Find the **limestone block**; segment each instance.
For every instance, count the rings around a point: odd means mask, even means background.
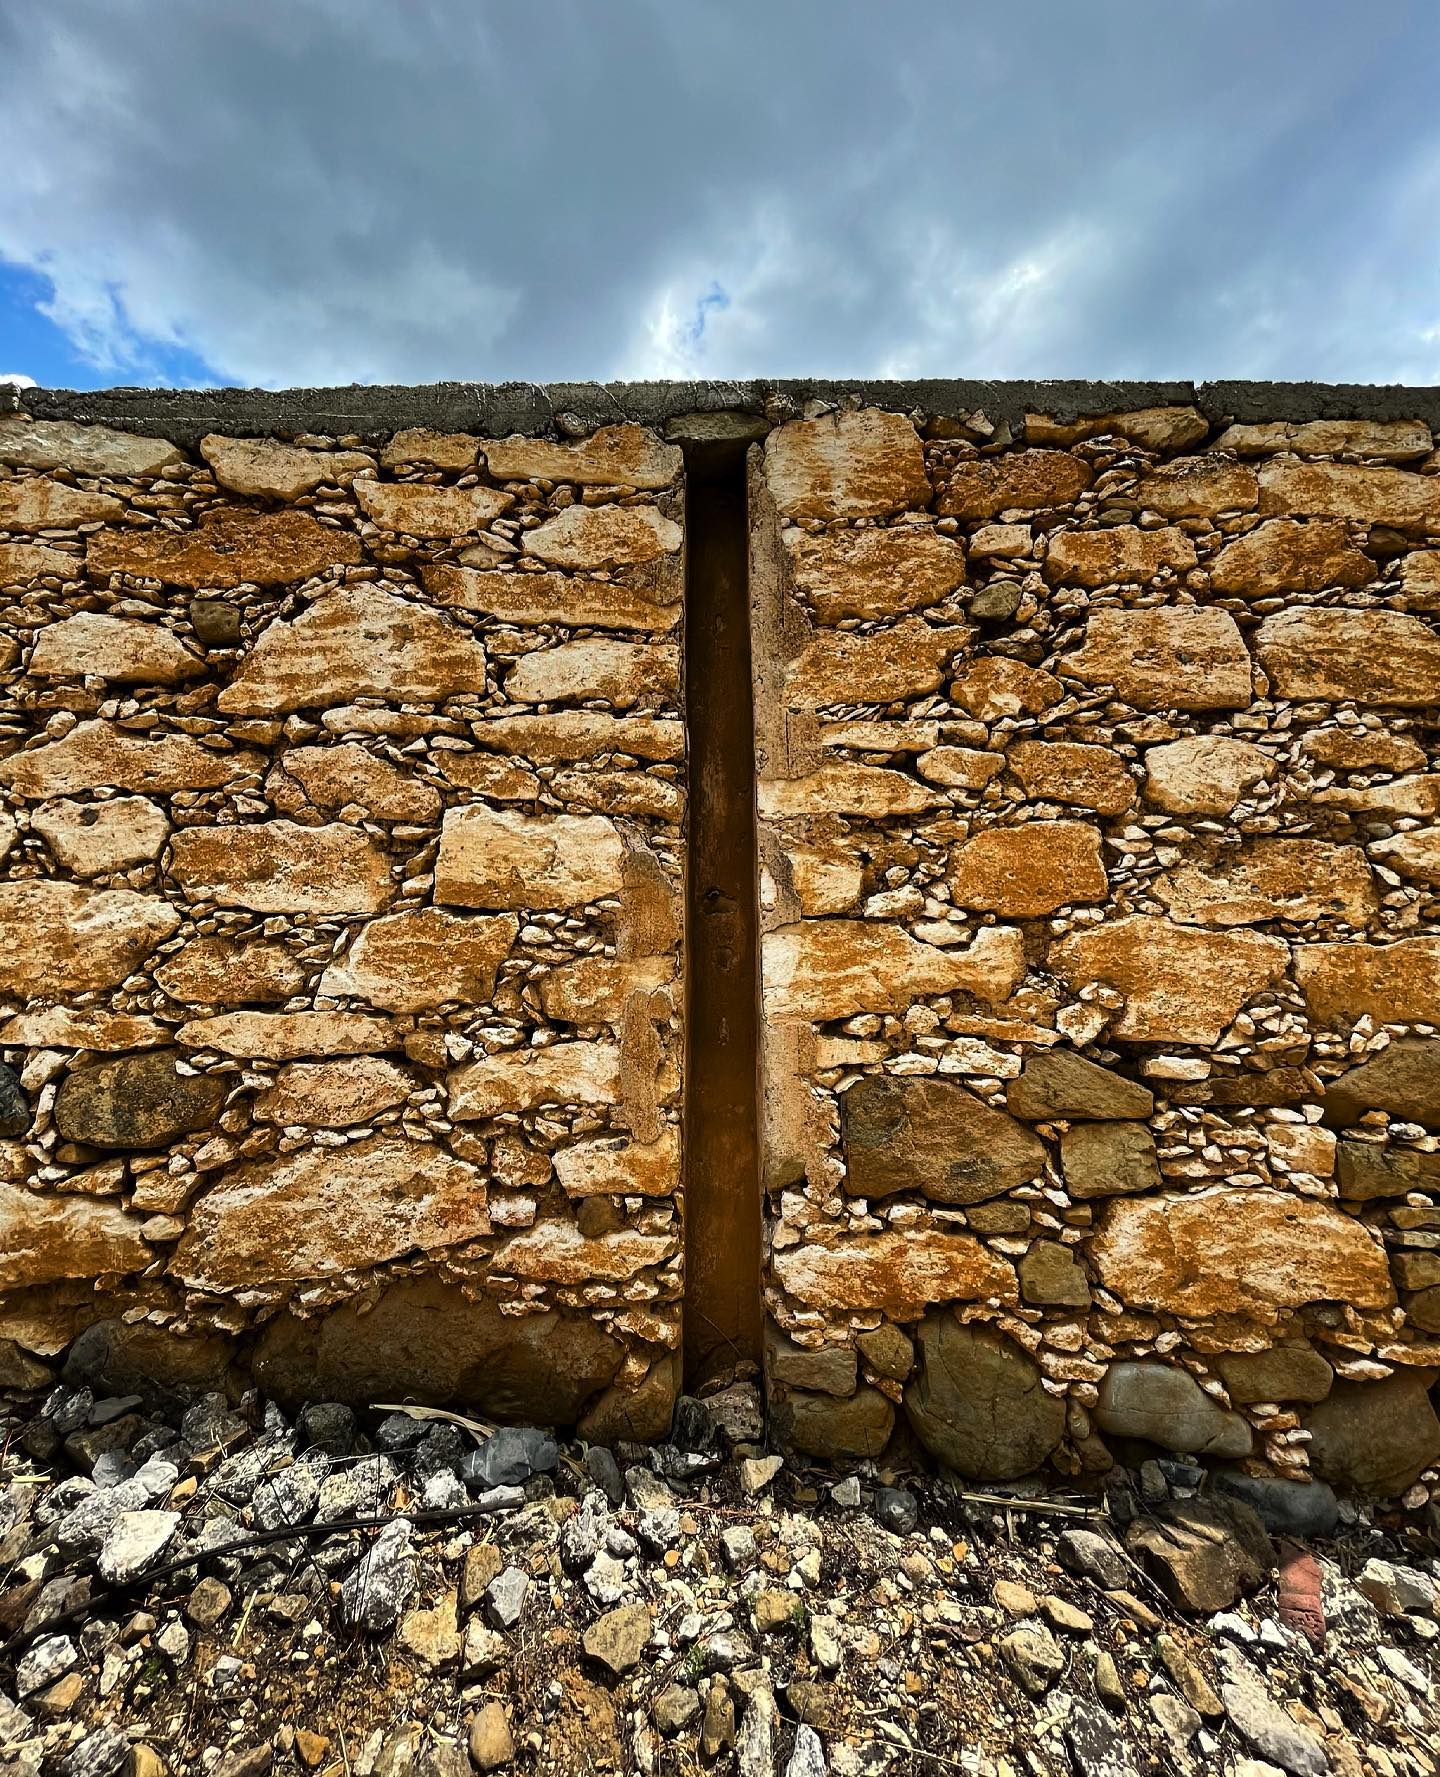
[[[556,623],[610,629],[662,632],[676,628],[683,608],[679,599],[667,602],[612,582],[552,571],[523,574],[478,570],[447,563],[425,568],[423,575],[425,589],[440,606],[488,614],[508,623],[527,626]]]
[[[110,529],[89,537],[86,562],[91,577],[100,579],[121,572],[186,587],[228,590],[245,584],[272,585],[303,581],[331,566],[359,564],[363,548],[354,533],[321,524],[307,512],[290,510],[264,511],[243,507],[216,507],[204,513],[191,531]]]
[[[157,859],[171,830],[167,817],[156,804],[143,797],[126,796],[103,802],[80,802],[63,799],[41,805],[31,816],[31,829],[41,835],[58,864],[76,875],[88,879]]]
[[[958,1324],[953,1315],[943,1311],[927,1315],[917,1334],[922,1368],[905,1390],[905,1411],[920,1441],[948,1467],[971,1480],[1012,1480],[1039,1468],[1059,1445],[1065,1426],[1065,1401],[1044,1391],[1038,1366],[1020,1346],[991,1327]]]
[[[151,737],[131,733],[101,719],[81,722],[63,737],[10,755],[0,763],[0,780],[25,800],[41,800],[102,787],[161,794],[222,787],[263,768],[263,756],[252,752],[213,750],[186,735],[162,732]]]
[[[363,913],[380,911],[396,892],[386,857],[363,831],[341,824],[306,827],[287,820],[274,820],[243,826],[206,826],[183,829],[172,837],[170,875],[191,898],[266,913]]]
[[[757,809],[762,818],[777,819],[833,813],[873,818],[916,814],[947,803],[943,796],[930,791],[903,772],[867,765],[836,762],[822,765],[804,777],[793,779],[761,779],[757,787]],[[995,756],[995,770],[1002,762]]]
[[[813,636],[784,670],[784,701],[793,709],[817,709],[833,704],[887,703],[930,694],[942,685],[947,664],[973,638],[974,630],[966,625],[932,627],[919,617],[909,617],[884,630],[861,634],[826,630]]]
[[[1433,443],[1429,427],[1420,421],[1323,420],[1283,421],[1231,425],[1216,442],[1214,448],[1246,457],[1282,452],[1305,456],[1350,454],[1399,462],[1428,455]]]
[[[681,1187],[679,1130],[667,1125],[655,1141],[646,1143],[620,1138],[600,1138],[557,1149],[554,1156],[555,1174],[568,1197],[575,1200],[593,1196],[671,1196]]]
[[[194,937],[153,971],[156,984],[175,999],[190,1005],[220,1005],[282,1002],[300,993],[305,986],[306,972],[288,949],[276,940],[237,941],[221,937]]]
[[[490,909],[567,908],[621,894],[623,886],[624,845],[612,821],[602,816],[534,815],[492,810],[478,804],[446,810],[435,872],[436,902]]]
[[[1278,697],[1425,707],[1440,701],[1440,635],[1420,617],[1393,611],[1302,608],[1280,612],[1264,620],[1256,633],[1256,651]]]
[[[679,656],[673,644],[638,643],[587,637],[524,655],[511,670],[506,681],[506,694],[513,703],[539,703],[597,699],[624,710],[641,703],[662,704],[675,700],[679,690]]]
[[[1341,943],[1300,945],[1295,952],[1295,974],[1311,1017],[1318,1026],[1350,1025],[1365,1013],[1379,1021],[1397,1023],[1440,1022],[1440,937],[1419,937],[1386,944]]]
[[[1283,461],[1266,464],[1260,471],[1260,508],[1261,513],[1341,518],[1417,531],[1440,529],[1440,485],[1435,478],[1400,469]]]
[[[1004,756],[1006,765],[1018,776],[1027,799],[1054,801],[1111,816],[1125,812],[1134,800],[1136,785],[1122,758],[1107,747],[1075,743],[1026,740],[1011,744]]]
[[[548,1220],[504,1241],[494,1252],[493,1269],[524,1279],[536,1279],[563,1285],[577,1285],[593,1282],[622,1282],[675,1256],[675,1242],[667,1235],[648,1233],[627,1227],[589,1238],[572,1222]]]
[[[1352,543],[1345,524],[1337,522],[1270,519],[1224,546],[1209,565],[1213,591],[1255,598],[1296,593],[1316,593],[1332,587],[1357,587],[1366,585],[1377,575],[1377,564]]]
[[[856,1082],[840,1098],[845,1166],[844,1190],[855,1196],[884,1197],[900,1191],[915,1191],[933,1201],[956,1205],[977,1203],[1002,1194],[1043,1174],[1046,1146],[1018,1122],[957,1083],[935,1078],[873,1075]]]
[[[988,656],[962,666],[950,688],[950,696],[963,709],[981,721],[992,722],[1002,717],[1040,714],[1062,700],[1065,694],[1063,686],[1053,674],[1002,656]]]
[[[1369,730],[1358,732],[1334,727],[1316,729],[1301,737],[1301,751],[1311,760],[1343,770],[1378,770],[1390,772],[1409,772],[1425,766],[1425,750],[1409,735]],[[1378,785],[1370,792],[1377,797],[1387,796],[1390,786]]]
[[[1271,1190],[1217,1187],[1188,1196],[1169,1192],[1141,1198],[1117,1198],[1105,1207],[1088,1252],[1101,1284],[1130,1306],[1196,1318],[1228,1314],[1262,1322],[1275,1320],[1280,1312],[1319,1302],[1344,1302],[1358,1308],[1387,1307],[1396,1299],[1383,1248],[1360,1222],[1327,1203]]]
[[[538,984],[541,1006],[547,1018],[583,1025],[619,1022],[633,994],[646,998],[667,988],[674,980],[675,965],[668,955],[625,959],[588,957],[576,963],[553,969],[541,976]]]
[[[557,568],[586,571],[620,568],[657,561],[680,550],[682,539],[681,526],[650,505],[589,507],[577,504],[569,507],[522,536],[524,552]]]
[[[148,1265],[153,1255],[142,1235],[142,1219],[107,1201],[86,1196],[43,1197],[20,1186],[0,1183],[0,1288],[29,1289],[67,1279],[92,1280],[111,1274],[135,1273]]]
[[[301,1283],[351,1271],[365,1271],[413,1250],[434,1254],[489,1234],[484,1173],[428,1142],[381,1134],[341,1148],[308,1149],[227,1169],[195,1205],[170,1267],[175,1276],[194,1289],[227,1290]]]
[[[372,467],[371,459],[362,452],[315,450],[289,445],[272,438],[241,439],[211,433],[201,439],[199,449],[221,486],[244,495],[292,501],[326,483],[333,484]]]
[[[1090,614],[1080,647],[1056,662],[1063,673],[1092,686],[1112,686],[1117,698],[1141,710],[1189,710],[1247,708],[1251,700],[1251,662],[1239,630],[1230,614],[1210,607],[1161,607],[1141,610],[1101,609]]]
[[[511,1050],[490,1055],[453,1071],[448,1078],[448,1115],[457,1120],[476,1120],[532,1110],[546,1104],[613,1104],[620,1091],[620,1049],[613,1043],[575,1041]]]
[[[1004,512],[1034,512],[1069,506],[1089,487],[1094,473],[1085,461],[1060,450],[1028,450],[989,458],[975,458],[961,462],[939,495],[936,509],[941,515],[967,519],[991,519]]]
[[[1278,762],[1254,744],[1228,736],[1197,735],[1150,748],[1144,753],[1145,779],[1143,790],[1144,801],[1169,813],[1227,816],[1250,791],[1276,777]]]
[[[1197,408],[1187,406],[1162,406],[1062,420],[1049,415],[1030,413],[1025,414],[1025,437],[1029,443],[1067,446],[1095,437],[1110,435],[1125,438],[1152,451],[1183,449],[1206,438],[1210,425]]]
[[[442,804],[439,792],[355,741],[334,746],[304,746],[288,748],[278,760],[265,787],[272,806],[285,813],[300,812],[307,805],[334,814],[347,807],[362,807],[371,820],[429,824],[439,820]]]
[[[980,790],[1003,771],[1007,762],[1005,755],[964,747],[944,745],[934,747],[920,754],[916,761],[916,771],[926,780],[942,786]]]
[[[430,468],[463,471],[474,467],[477,461],[478,438],[466,433],[442,433],[423,427],[403,430],[394,434],[381,453],[381,463],[387,467],[416,465]]]
[[[97,891],[56,880],[36,879],[0,883],[0,928],[8,937],[0,955],[0,992],[22,997],[48,997],[116,986],[137,969],[154,948],[178,929],[181,914],[164,900],[127,891]]]
[[[1073,989],[1102,980],[1125,995],[1126,1004],[1112,1031],[1121,1040],[1213,1044],[1248,999],[1283,975],[1289,961],[1289,946],[1281,939],[1246,931],[1217,932],[1183,926],[1159,917],[1125,915],[1061,940],[1051,951],[1050,966]],[[1321,947],[1310,946],[1296,953],[1301,957]]]
[[[1025,972],[1023,941],[1017,929],[1002,927],[983,927],[965,949],[942,949],[918,941],[898,926],[841,919],[816,919],[777,929],[762,938],[764,1002],[768,1016],[824,1020],[870,1011],[904,1011],[912,1001],[933,994],[965,991],[994,1004],[1009,997]]]
[[[64,550],[43,544],[2,543],[0,547],[0,585],[23,585],[39,579],[54,576],[70,582],[84,578],[84,558]]]
[[[637,425],[623,424],[602,427],[581,440],[556,442],[514,434],[504,439],[480,439],[479,447],[491,476],[500,481],[546,480],[577,485],[625,486],[643,490],[663,490],[677,481],[683,470],[683,456],[679,447],[663,443],[653,431]]]
[[[880,619],[934,606],[965,583],[966,561],[963,545],[925,525],[903,525],[893,527],[811,533],[789,526],[780,534],[793,590],[807,600],[820,624],[831,624],[849,618]]]
[[[1134,494],[1141,507],[1165,517],[1214,516],[1227,512],[1253,510],[1258,500],[1258,480],[1253,469],[1221,458],[1203,455],[1175,459],[1152,470],[1139,481]]]
[[[1401,874],[1430,886],[1440,886],[1440,827],[1430,827],[1396,835],[1392,838],[1376,842],[1369,847],[1370,855]]]
[[[76,488],[43,476],[0,482],[0,529],[15,532],[74,529],[80,526],[121,517],[124,510],[123,504],[112,495]]]
[[[678,718],[620,717],[597,712],[561,710],[545,714],[493,718],[473,725],[477,742],[539,763],[595,758],[615,752],[656,761],[674,761],[684,757],[684,725]]]
[[[256,1120],[282,1126],[305,1126],[315,1128],[340,1128],[364,1125],[380,1113],[405,1103],[414,1087],[414,1080],[397,1064],[376,1056],[351,1056],[342,1060],[298,1061],[281,1068],[274,1085],[256,1094],[253,1109]]]
[[[1051,584],[1071,584],[1092,587],[1129,583],[1146,583],[1165,570],[1182,573],[1197,565],[1194,545],[1187,533],[1172,526],[1149,530],[1133,526],[1114,526],[1095,530],[1058,532],[1053,536],[1046,556],[1045,573]]]
[[[268,715],[331,705],[356,696],[374,696],[397,702],[436,703],[458,694],[482,694],[486,687],[486,657],[482,643],[435,611],[373,584],[330,591],[292,620],[277,619],[268,626],[230,684],[219,694],[218,707],[229,715]]]
[[[183,1134],[212,1127],[226,1098],[230,1082],[225,1076],[181,1073],[176,1050],[158,1048],[72,1071],[63,1078],[55,1102],[53,1118],[64,1139],[110,1150],[147,1149],[165,1146]]]
[[[64,468],[83,475],[124,478],[153,476],[161,469],[184,461],[184,454],[167,440],[129,433],[104,426],[35,419],[23,413],[0,416],[0,462],[16,467],[44,469]]]
[[[73,1010],[62,1006],[20,1012],[0,1026],[0,1046],[120,1052],[169,1044],[174,1036],[171,1027],[151,1018],[99,1009]]]
[[[519,922],[513,915],[482,917],[457,916],[432,908],[393,914],[373,920],[361,929],[347,954],[327,968],[317,989],[322,996],[335,999],[356,998],[392,1012],[419,1012],[458,1002],[477,1008],[490,1001],[497,970],[513,947]]]
[[[1105,900],[1108,888],[1098,829],[1080,821],[1056,820],[982,830],[955,849],[948,874],[952,898],[957,906],[997,912],[1007,918],[1034,918],[1066,905]]]
[[[537,774],[499,755],[487,753],[447,753],[433,756],[448,784],[455,787],[476,791],[487,800],[532,801],[540,795],[540,780]],[[557,788],[556,793],[569,800],[568,795]]]
[[[308,1056],[367,1054],[400,1047],[402,1038],[392,1020],[359,1014],[323,1011],[285,1013],[238,1011],[191,1020],[180,1027],[176,1038],[186,1048],[214,1050],[243,1059],[252,1056],[276,1061]]]
[[[1362,928],[1378,913],[1379,904],[1373,879],[1361,848],[1305,839],[1263,838],[1214,849],[1204,859],[1182,864],[1154,879],[1154,892],[1175,919],[1185,924],[1226,927],[1276,920],[1303,922],[1338,922]]]
[[[1019,1294],[1012,1266],[971,1236],[930,1230],[923,1238],[895,1233],[859,1235],[824,1244],[815,1239],[774,1252],[771,1263],[776,1282],[797,1304],[829,1311],[880,1311],[896,1322],[915,1320],[933,1303],[992,1299],[1013,1304]]]
[[[173,633],[157,623],[108,616],[97,612],[80,612],[42,630],[26,667],[31,676],[64,679],[92,676],[120,683],[165,685],[176,684],[205,672],[205,661],[185,647]]]
[[[419,483],[381,483],[370,479],[355,482],[354,493],[365,515],[384,529],[418,537],[454,537],[483,529],[514,504],[514,496],[483,487],[457,488],[432,486]]]
[[[765,444],[765,472],[769,490],[782,517],[828,519],[886,515],[928,506],[931,494],[920,440],[908,418],[876,408],[853,412],[834,412],[812,420],[797,420],[774,429]]]

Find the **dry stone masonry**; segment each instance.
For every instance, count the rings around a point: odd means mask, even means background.
[[[236,1361],[282,1398],[462,1400],[501,1417],[577,1422],[597,1439],[663,1433],[679,1381],[683,728],[679,705],[683,568],[681,452],[644,427],[620,424],[554,442],[408,428],[381,435],[201,436],[190,449],[157,437],[17,412],[0,416],[0,584],[3,600],[0,1024],[0,1367],[8,1384],[30,1382],[77,1336],[108,1347],[112,1372],[211,1383]]]

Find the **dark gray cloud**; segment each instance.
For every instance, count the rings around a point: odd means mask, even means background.
[[[54,280],[53,317],[98,366],[125,375],[160,347],[190,351],[227,380],[265,384],[387,379],[788,374],[1243,375],[1440,382],[1440,133],[1433,96],[1440,25],[1432,0],[1362,9],[1350,0],[1093,0],[956,5],[955,0],[487,0],[8,0],[1,13],[0,256]]]

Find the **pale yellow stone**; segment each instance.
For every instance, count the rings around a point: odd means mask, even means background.
[[[1213,447],[1243,456],[1259,456],[1283,451],[1304,455],[1328,455],[1351,454],[1400,462],[1429,454],[1433,443],[1429,427],[1420,421],[1314,420],[1301,422],[1281,421],[1231,425]]]
[[[262,716],[335,704],[356,696],[376,696],[395,702],[436,703],[458,694],[483,694],[486,688],[486,657],[482,643],[435,611],[378,586],[365,585],[329,592],[292,620],[275,619],[263,633],[232,681],[219,695],[218,706],[225,714]]]
[[[605,1138],[580,1142],[558,1149],[554,1156],[555,1173],[568,1197],[575,1199],[598,1195],[623,1196],[669,1196],[678,1190],[680,1183],[680,1146],[678,1129],[667,1124],[654,1142],[642,1143],[622,1138]]]
[[[65,530],[121,517],[124,511],[122,503],[112,495],[76,488],[41,476],[24,479],[0,481],[0,530],[31,532],[54,529]]]
[[[56,861],[74,874],[89,879],[158,858],[170,830],[168,818],[156,804],[144,798],[127,796],[104,802],[55,801],[41,805],[31,816],[31,828],[42,836]]]
[[[875,766],[838,762],[828,763],[799,779],[761,779],[757,789],[758,811],[763,818],[776,818],[837,813],[874,818],[914,814],[945,803],[945,798],[919,784],[904,773]]]
[[[327,967],[317,990],[323,998],[355,998],[392,1012],[419,1012],[458,1002],[473,1007],[484,1005],[493,994],[496,972],[515,942],[520,922],[512,915],[465,917],[430,908],[380,917],[363,926],[346,955]]]
[[[384,466],[393,467],[413,464],[431,468],[461,471],[472,468],[477,462],[478,438],[465,433],[441,433],[425,428],[411,428],[395,434],[382,450],[381,461]]]
[[[1260,507],[1261,513],[1346,518],[1408,530],[1440,529],[1440,477],[1421,475],[1407,470],[1342,464],[1282,462],[1267,463],[1260,471]]]
[[[82,580],[84,576],[84,561],[82,557],[64,550],[40,544],[2,543],[0,547],[0,585],[23,585],[40,578],[55,577],[68,581]]]
[[[903,525],[886,528],[848,529],[813,533],[787,526],[781,536],[793,589],[808,601],[820,623],[831,624],[850,617],[882,618],[935,605],[965,583],[966,554],[961,544],[928,526]]]
[[[834,412],[816,419],[792,421],[771,431],[765,446],[765,475],[777,508],[783,517],[821,519],[887,515],[909,509],[924,509],[932,498],[921,441],[907,417],[874,408],[853,412]]]
[[[1320,1026],[1347,1026],[1364,1015],[1386,1023],[1440,1022],[1440,937],[1419,937],[1386,944],[1343,943],[1298,945],[1295,954],[1295,974],[1312,1019]]]
[[[454,537],[483,529],[515,503],[512,495],[481,487],[461,488],[437,487],[416,483],[382,483],[370,480],[355,481],[353,490],[364,514],[380,526],[393,532],[420,537]]]
[[[796,1017],[820,1021],[871,1011],[903,1011],[919,997],[965,991],[994,1004],[1009,997],[1025,973],[1024,944],[1018,929],[1004,927],[983,927],[964,950],[943,949],[917,941],[899,926],[842,919],[814,919],[774,930],[762,938],[762,975],[765,1009],[770,1017]]]
[[[1235,621],[1228,613],[1210,607],[1163,607],[1148,609],[1100,609],[1089,616],[1080,648],[1056,661],[1061,673],[1093,686],[1111,686],[1117,699],[1143,710],[1247,708],[1252,698],[1250,657]]]
[[[1255,635],[1255,650],[1277,696],[1297,700],[1352,701],[1364,704],[1428,707],[1440,702],[1440,635],[1420,617],[1388,610],[1349,610],[1307,607],[1279,612],[1263,621]]]
[[[536,773],[500,755],[480,752],[454,753],[446,751],[432,754],[432,762],[438,766],[446,781],[453,786],[474,791],[491,800],[530,801],[540,794],[540,780]]]
[[[1134,495],[1141,507],[1165,517],[1214,516],[1224,512],[1253,510],[1258,498],[1258,480],[1253,469],[1212,456],[1182,457],[1154,469],[1138,482]]]
[[[332,484],[371,468],[371,459],[362,452],[312,450],[290,445],[271,438],[242,439],[213,434],[201,438],[200,450],[220,485],[244,495],[292,501],[326,483]]]
[[[600,810],[610,814],[650,818],[678,825],[684,812],[684,796],[680,786],[670,781],[631,770],[613,771],[572,771],[557,772],[550,785],[551,792],[567,804]]]
[[[1053,584],[1074,584],[1093,588],[1121,583],[1146,583],[1166,569],[1180,574],[1195,566],[1197,558],[1193,542],[1186,532],[1172,526],[1149,530],[1133,526],[1113,526],[1108,528],[1080,531],[1061,531],[1052,535],[1045,563],[1046,578]]]
[[[427,593],[441,606],[493,615],[504,622],[520,625],[560,624],[661,633],[674,629],[680,620],[683,605],[678,598],[667,602],[611,582],[552,571],[509,573],[477,570],[447,563],[427,567],[422,574]]]
[[[192,939],[154,971],[155,982],[170,996],[189,1005],[222,1005],[282,1002],[301,993],[306,981],[305,971],[291,952],[276,940],[236,940],[211,936]]]
[[[475,1120],[534,1110],[543,1105],[593,1104],[604,1105],[615,1102],[620,1093],[620,1048],[614,1043],[575,1041],[511,1050],[486,1056],[451,1072],[448,1081],[448,1111],[453,1120]]]
[[[626,958],[589,957],[551,970],[540,977],[538,987],[541,1005],[547,1019],[587,1026],[620,1021],[633,995],[647,998],[668,988],[675,979],[675,965],[669,956]]]
[[[1019,1298],[1014,1268],[972,1236],[928,1230],[920,1237],[907,1233],[866,1234],[823,1244],[812,1238],[773,1253],[771,1267],[776,1281],[790,1299],[804,1306],[838,1312],[880,1311],[896,1322],[915,1320],[933,1303],[963,1300],[1013,1303]]]
[[[292,1063],[279,1071],[274,1085],[256,1094],[252,1112],[258,1121],[284,1126],[339,1128],[365,1125],[379,1113],[405,1103],[414,1087],[414,1080],[397,1064],[377,1056],[355,1056],[340,1060]]]
[[[341,824],[306,827],[284,819],[250,825],[193,827],[176,832],[171,843],[170,875],[190,897],[265,913],[360,913],[380,911],[393,897],[395,888],[387,858],[362,830]]]
[[[1272,1159],[1281,1163],[1285,1170],[1323,1178],[1332,1176],[1335,1169],[1337,1138],[1333,1131],[1309,1124],[1274,1124],[1266,1126],[1264,1133],[1267,1149]]]
[[[82,611],[42,630],[26,667],[31,676],[64,679],[92,676],[120,683],[176,684],[205,672],[205,661],[185,647],[171,631],[158,624]]]
[[[952,901],[959,906],[994,912],[1009,918],[1035,918],[1067,905],[1105,900],[1109,890],[1098,829],[1080,821],[1053,820],[982,830],[960,845],[952,856],[949,877]]]
[[[1068,937],[1052,947],[1048,966],[1073,989],[1101,981],[1119,990],[1126,1003],[1111,1032],[1123,1041],[1214,1044],[1247,1000],[1285,973],[1291,949],[1282,939],[1247,931],[1216,932],[1185,926],[1161,917],[1126,915]]]
[[[1367,820],[1383,819],[1389,816],[1428,818],[1440,812],[1440,774],[1433,773],[1398,777],[1385,782],[1360,787],[1328,787],[1312,792],[1311,799],[1316,805],[1346,810]]]
[[[602,816],[531,815],[470,805],[445,811],[433,893],[437,902],[499,910],[566,908],[621,894],[624,845],[614,823]]]
[[[545,714],[495,718],[474,724],[473,733],[478,743],[543,764],[561,760],[585,759],[619,753],[657,761],[674,761],[684,757],[684,725],[678,718],[618,717],[598,712],[561,710]]]
[[[1378,770],[1386,772],[1408,772],[1423,768],[1426,762],[1425,750],[1409,735],[1371,729],[1359,731],[1331,726],[1312,730],[1301,738],[1301,751],[1316,762],[1343,770]],[[1385,793],[1382,785],[1378,793]]]
[[[845,913],[851,910],[859,900],[864,885],[864,870],[859,858],[839,845],[795,845],[786,841],[783,856],[789,869],[791,887],[799,903],[801,913],[807,918]]]
[[[1378,893],[1361,849],[1309,839],[1261,838],[1217,849],[1206,860],[1183,863],[1154,879],[1154,892],[1174,918],[1184,923],[1212,927],[1229,927],[1273,920],[1335,922],[1363,928],[1378,911]]]
[[[1069,445],[1099,436],[1116,435],[1155,451],[1182,449],[1205,439],[1209,429],[1207,420],[1196,408],[1189,406],[1159,406],[1061,421],[1049,415],[1030,413],[1025,414],[1025,438],[1031,444]]]
[[[163,1045],[173,1040],[173,1028],[151,1018],[102,1010],[72,1010],[61,1006],[18,1013],[0,1028],[0,1045],[27,1048],[91,1050],[96,1052],[117,1053]]]
[[[990,559],[994,558],[1011,559],[1028,555],[1033,543],[1032,527],[1027,524],[1013,523],[1009,524],[991,524],[982,526],[967,539],[966,547],[970,557]]]
[[[817,709],[831,705],[901,701],[935,692],[942,684],[949,661],[973,639],[974,629],[967,625],[932,627],[919,617],[910,617],[877,632],[855,633],[830,630],[815,633],[785,670],[784,700],[793,709]]]
[[[212,749],[185,735],[161,732],[148,737],[122,729],[104,720],[83,721],[60,739],[12,754],[0,763],[0,780],[25,800],[38,800],[98,788],[113,788],[162,794],[221,787],[262,769],[265,756],[251,752]]]
[[[941,745],[920,754],[916,761],[916,770],[922,778],[942,786],[980,790],[1005,768],[1004,754],[957,746]]]
[[[0,417],[0,462],[16,467],[39,469],[65,468],[78,474],[124,478],[152,476],[164,467],[184,462],[184,454],[168,440],[134,434],[100,425],[84,425],[69,421],[40,420],[21,413]]]
[[[57,880],[35,879],[0,884],[0,927],[7,939],[0,951],[0,991],[21,998],[54,998],[67,992],[83,992],[116,986],[137,969],[154,948],[177,930],[182,916],[164,900],[123,890],[92,890]]]
[[[565,1285],[625,1281],[674,1255],[674,1242],[666,1235],[645,1233],[628,1227],[588,1239],[572,1222],[546,1221],[505,1241],[493,1254],[493,1270],[518,1277]]]
[[[1404,833],[1376,842],[1369,847],[1371,856],[1408,877],[1433,886],[1440,885],[1440,828],[1434,826]]]
[[[864,752],[924,753],[939,746],[942,725],[934,721],[858,720],[823,723],[820,729],[820,744],[827,748],[846,748]]]
[[[277,812],[300,813],[308,806],[333,814],[349,806],[363,808],[371,820],[428,824],[439,820],[442,804],[439,792],[359,743],[353,742],[330,747],[310,746],[288,748],[278,759],[266,784],[267,797]]]
[[[1440,550],[1431,549],[1413,552],[1403,558],[1399,564],[1402,587],[1408,596],[1429,598],[1440,595]],[[3,575],[4,551],[0,549],[0,575]]]
[[[524,655],[511,670],[505,682],[506,697],[517,703],[548,703],[572,700],[602,700],[622,710],[643,703],[654,705],[674,701],[679,691],[679,652],[672,644],[632,642],[586,637]]]
[[[577,504],[569,507],[536,528],[523,533],[523,551],[558,568],[593,571],[635,565],[658,560],[681,549],[682,534],[680,526],[651,506],[612,506],[590,507]]]
[[[170,1270],[190,1287],[217,1290],[261,1288],[321,1279],[348,1271],[364,1272],[412,1251],[435,1254],[489,1234],[484,1173],[431,1143],[384,1134],[340,1148],[314,1148],[229,1169],[192,1207],[189,1228],[177,1248]]]
[[[244,1059],[252,1056],[272,1060],[288,1060],[296,1057],[375,1054],[399,1047],[402,1039],[393,1020],[363,1014],[322,1011],[285,1013],[238,1011],[191,1020],[179,1028],[176,1041],[189,1048],[215,1051]]]
[[[1248,792],[1274,778],[1279,763],[1254,744],[1227,736],[1199,735],[1152,747],[1143,755],[1146,774],[1143,790],[1145,802],[1171,813],[1227,816]]]
[[[1002,717],[1041,713],[1061,701],[1065,695],[1064,688],[1053,674],[1004,656],[988,655],[962,666],[950,688],[950,696],[960,707],[979,720],[990,723]]]
[[[505,439],[483,439],[478,442],[490,474],[499,481],[547,480],[580,485],[626,486],[644,490],[665,490],[683,473],[683,458],[679,447],[663,443],[653,431],[638,425],[621,424],[602,427],[579,441],[554,442],[515,434]]]
[[[133,1274],[148,1265],[153,1255],[142,1234],[143,1220],[111,1202],[87,1196],[44,1197],[22,1186],[0,1183],[0,1287],[24,1289],[71,1279],[91,1281],[107,1274]]]

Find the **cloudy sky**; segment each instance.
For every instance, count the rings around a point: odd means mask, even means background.
[[[1440,10],[1432,0],[884,0],[162,0],[0,0],[0,370],[60,386],[782,375],[1255,376],[1440,383]]]

